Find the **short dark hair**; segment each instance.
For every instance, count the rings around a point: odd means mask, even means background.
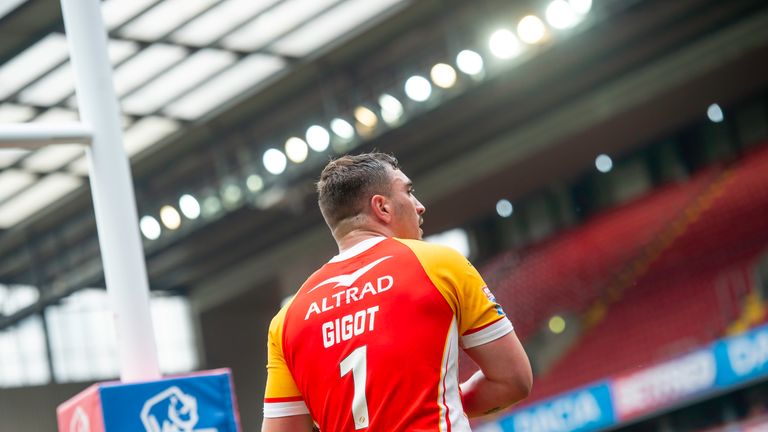
[[[333,229],[340,221],[357,215],[364,211],[369,198],[376,194],[387,194],[391,176],[388,169],[399,169],[398,162],[394,156],[384,153],[372,152],[356,155],[346,155],[330,161],[323,170],[317,183],[318,203],[321,211],[328,225]]]

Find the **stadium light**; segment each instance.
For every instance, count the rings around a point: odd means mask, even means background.
[[[336,118],[331,121],[331,129],[336,135],[344,140],[351,140],[354,136],[354,129],[351,124],[347,121],[340,118]]]
[[[356,128],[358,133],[362,136],[366,138],[370,137],[378,124],[378,116],[370,109],[361,105],[356,108],[353,114],[356,120]]]
[[[229,209],[233,209],[237,207],[240,203],[242,199],[243,195],[242,191],[239,185],[232,181],[228,181],[223,187],[221,191],[224,206]]]
[[[607,154],[601,154],[596,157],[595,161],[595,165],[598,171],[602,173],[607,173],[611,171],[613,166],[613,161]]]
[[[303,140],[299,138],[295,137],[291,137],[286,141],[285,146],[285,154],[287,155],[288,159],[295,163],[302,163],[307,159],[308,155],[308,148],[307,143]]]
[[[432,67],[430,72],[430,76],[435,85],[442,88],[449,88],[455,85],[457,79],[457,75],[455,69],[449,65],[444,63],[438,63]]]
[[[400,121],[404,112],[403,104],[398,99],[391,95],[385,93],[380,96],[378,100],[379,105],[381,108],[381,117],[387,124],[392,125]]]
[[[411,99],[417,102],[424,102],[430,97],[432,90],[430,82],[426,78],[416,75],[411,77],[406,81],[404,89],[407,96]]]
[[[483,71],[484,65],[483,58],[477,52],[470,50],[464,50],[459,52],[456,58],[456,62],[459,69],[464,73],[471,76],[475,76],[479,74]]]
[[[258,192],[262,190],[264,186],[264,182],[261,176],[257,174],[252,174],[247,177],[246,181],[246,185],[249,190],[254,193]]]
[[[578,17],[570,4],[565,0],[553,0],[547,7],[545,14],[547,21],[553,28],[561,30],[572,28],[578,23]]]
[[[151,240],[155,240],[160,237],[161,231],[161,227],[158,221],[153,216],[146,215],[141,218],[140,223],[140,229],[142,233],[147,239]]]
[[[175,230],[179,228],[181,223],[181,217],[178,211],[173,207],[169,205],[164,205],[160,210],[160,218],[164,226],[170,230]]]
[[[538,16],[532,15],[528,15],[521,19],[517,27],[517,32],[520,39],[527,44],[537,44],[543,41],[546,35],[546,27],[543,21]]]
[[[320,152],[325,151],[328,147],[330,143],[330,135],[328,131],[324,128],[318,125],[311,125],[307,130],[305,134],[306,141],[310,148],[316,152]]]
[[[512,204],[509,200],[505,199],[500,199],[496,204],[496,210],[497,214],[501,217],[506,218],[510,217],[513,213],[514,209]]]
[[[489,48],[492,54],[498,58],[503,60],[512,58],[520,54],[521,50],[520,42],[514,34],[509,29],[499,29],[494,32],[489,39]]]
[[[724,119],[724,114],[721,107],[716,103],[709,105],[707,112],[707,118],[714,123],[721,123]]]
[[[354,116],[357,122],[363,126],[367,128],[371,129],[375,128],[378,123],[378,118],[374,112],[368,108],[362,105],[357,107],[354,111]]]
[[[285,171],[287,163],[286,155],[279,150],[271,148],[264,153],[263,158],[263,163],[266,169],[271,173],[275,175],[279,175]]]
[[[219,197],[213,194],[205,198],[203,202],[202,209],[202,215],[204,218],[211,219],[215,217],[221,211],[222,207]]]
[[[179,207],[183,215],[187,218],[191,220],[197,219],[200,215],[201,210],[199,202],[192,195],[188,194],[183,194],[179,199]]]

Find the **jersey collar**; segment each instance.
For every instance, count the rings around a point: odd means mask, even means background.
[[[369,249],[386,239],[386,237],[381,236],[379,237],[375,237],[364,240],[345,250],[340,253],[332,258],[329,262],[331,263],[343,261],[351,258],[356,256]]]

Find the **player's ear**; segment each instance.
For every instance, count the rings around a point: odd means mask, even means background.
[[[392,218],[393,218],[392,205],[386,197],[382,195],[377,194],[372,196],[370,202],[370,206],[372,213],[376,219],[382,222],[387,223],[391,222]]]

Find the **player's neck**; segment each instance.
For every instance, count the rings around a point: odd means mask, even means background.
[[[386,230],[374,228],[359,228],[350,231],[340,237],[335,237],[339,248],[339,252],[342,253],[363,241],[377,237],[392,237],[391,233],[385,232]]]

